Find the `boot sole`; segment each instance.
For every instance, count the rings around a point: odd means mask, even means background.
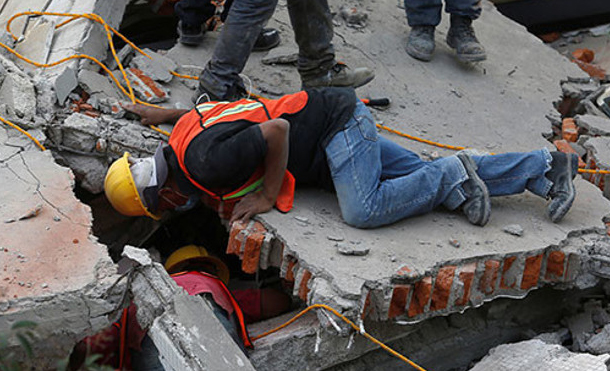
[[[483,227],[487,224],[490,218],[491,212],[491,201],[488,189],[484,182],[478,175],[476,172],[476,168],[472,166],[471,161],[464,161],[459,158],[465,168],[470,179],[474,181],[476,185],[482,189],[483,193],[483,201],[486,206],[483,213],[482,217],[478,220],[469,220],[470,223]]]
[[[408,44],[407,43],[406,50],[407,54],[416,59],[427,62],[431,60],[433,55],[433,52],[429,53],[423,53],[413,48]]]
[[[458,60],[465,63],[479,62],[487,59],[487,56],[485,52],[484,53],[476,54],[463,54],[457,53],[457,50],[455,45],[448,39],[446,41],[448,46],[452,49],[456,51],[456,55]]]

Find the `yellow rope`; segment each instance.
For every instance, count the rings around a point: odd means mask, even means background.
[[[47,150],[46,149],[40,142],[26,131],[21,128],[20,127],[1,117],[0,116],[0,121],[1,121],[6,124],[17,130],[28,137],[30,139],[43,151]]]
[[[329,311],[352,327],[356,331],[369,340],[376,344],[389,353],[405,362],[420,371],[426,371],[426,370],[409,359],[389,347],[364,331],[350,320],[334,309],[333,308],[323,304],[315,304],[308,307],[283,324],[271,330],[252,338],[253,342],[278,331],[289,325],[308,312],[313,309],[320,308]]]

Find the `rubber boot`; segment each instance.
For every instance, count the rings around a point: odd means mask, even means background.
[[[435,46],[435,42],[434,38],[435,28],[434,26],[413,26],[411,29],[406,46],[407,53],[413,58],[424,61],[431,61]]]
[[[486,185],[476,172],[477,166],[473,159],[467,153],[461,153],[457,155],[464,166],[468,175],[469,179],[462,183],[462,187],[469,197],[463,204],[462,209],[468,220],[472,224],[480,226],[484,226],[489,220],[491,212],[491,204],[489,192]]]
[[[576,154],[568,154],[560,152],[551,152],[552,159],[551,168],[545,175],[553,184],[548,196],[552,199],[548,207],[548,213],[552,222],[557,223],[563,218],[571,207],[575,198],[575,189],[573,184],[573,180],[578,171],[578,158]]]
[[[452,15],[450,19],[450,26],[446,40],[448,45],[452,48],[456,50],[458,60],[465,62],[476,62],[486,60],[486,53],[484,47],[479,42],[475,35],[472,25],[472,19],[464,16]]]

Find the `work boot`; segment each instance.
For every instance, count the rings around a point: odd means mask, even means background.
[[[472,19],[464,16],[460,16],[452,14],[450,18],[450,27],[446,39],[447,43],[451,48],[456,49],[458,59],[463,62],[476,62],[486,60],[486,53],[484,47],[480,44],[475,35],[474,30],[472,27]]]
[[[191,100],[195,105],[211,101],[215,102],[224,101],[232,102],[237,100],[249,98],[250,96],[247,90],[242,86],[236,83],[235,83],[227,90],[223,96],[219,96],[213,93],[208,89],[200,82],[197,87],[195,93],[192,95]]]
[[[413,58],[424,61],[430,61],[432,57],[435,47],[435,41],[434,36],[435,30],[434,26],[421,25],[419,26],[413,26],[411,29],[406,46],[407,53]]]
[[[469,197],[463,204],[462,207],[464,213],[471,224],[482,226],[486,225],[489,220],[491,212],[491,204],[489,192],[485,184],[476,172],[477,166],[473,159],[468,155],[464,153],[461,153],[456,156],[459,158],[467,172],[469,179],[462,183],[462,187]]]
[[[279,30],[272,28],[264,28],[259,35],[254,45],[252,50],[257,52],[260,51],[267,51],[274,48],[279,45],[280,41]]]
[[[196,46],[202,43],[205,32],[206,31],[204,25],[195,26],[191,25],[183,24],[182,21],[178,21],[177,31],[179,36],[178,40],[181,44],[189,46]]]
[[[563,218],[570,208],[575,198],[575,189],[573,184],[573,180],[578,171],[578,158],[576,154],[568,154],[560,152],[551,152],[552,159],[551,168],[545,175],[553,184],[548,195],[551,199],[548,209],[549,216],[552,222],[557,223]]]
[[[349,68],[345,63],[337,62],[331,69],[318,76],[312,77],[302,78],[302,89],[317,87],[327,87],[331,86],[342,87],[351,87],[356,88],[366,84],[372,80],[375,76],[374,71],[366,67],[361,67],[353,69]]]

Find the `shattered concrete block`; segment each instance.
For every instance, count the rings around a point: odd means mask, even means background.
[[[93,194],[97,194],[103,192],[104,181],[108,165],[107,161],[103,158],[89,156],[77,154],[63,153],[62,157],[74,173],[76,178],[82,187]]]
[[[93,105],[102,112],[110,115],[114,118],[119,119],[125,117],[126,111],[121,105],[119,100],[114,98],[108,97],[98,97],[101,95],[93,95],[89,100],[91,103],[92,99],[96,101],[96,105]]]
[[[594,325],[592,319],[591,313],[587,312],[579,313],[567,319],[568,327],[572,336],[573,341],[572,350],[575,351],[583,351],[587,350],[584,347],[585,341],[588,337],[594,330]]]
[[[174,69],[176,73],[183,75],[195,77],[199,77],[202,72],[203,72],[203,68],[198,66],[192,65],[182,65]],[[198,85],[198,79],[193,79],[179,78],[179,82],[180,81],[190,89],[196,89]]]
[[[156,81],[159,81],[167,83],[171,81],[173,77],[170,72],[175,70],[177,68],[177,64],[172,60],[149,49],[142,50],[152,58],[142,55],[138,55],[132,59],[131,65],[140,70],[146,75]]]
[[[49,22],[41,21],[29,27],[22,41],[18,43],[15,48],[16,51],[27,58],[37,63],[46,64],[51,48],[53,40],[55,28],[55,20]],[[28,70],[32,70],[38,68],[20,59],[17,59],[17,64]]]
[[[34,86],[32,82],[29,79],[18,74],[9,73],[4,80],[0,89],[0,101],[10,107],[16,116],[23,119],[29,120],[35,116],[36,112],[36,96]]]
[[[469,371],[482,371],[497,370],[510,371],[529,370],[546,371],[569,370],[606,371],[606,362],[610,359],[610,355],[605,355],[595,356],[588,354],[584,354],[572,353],[565,348],[559,345],[546,344],[540,340],[535,339],[512,344],[504,344],[494,348],[478,363]]]
[[[77,75],[74,69],[70,67],[65,67],[61,73],[55,78],[54,83],[55,94],[56,94],[58,105],[64,105],[66,99],[71,92],[78,86],[78,82]]]
[[[79,113],[74,113],[65,120],[62,126],[63,135],[62,146],[83,152],[93,152],[98,138],[99,138],[102,130],[100,123],[95,119]]]
[[[123,66],[125,66],[129,64],[134,55],[135,50],[129,44],[125,44],[117,53],[117,57]],[[106,65],[109,70],[113,70],[118,69],[117,63],[113,55],[110,52],[107,58]]]
[[[586,351],[595,355],[600,355],[610,353],[610,324],[603,327],[602,331],[592,336],[585,343],[585,349]]]
[[[83,89],[86,92],[90,95],[99,94],[117,99],[121,98],[120,97],[118,88],[114,86],[114,82],[108,77],[93,71],[85,69],[81,69],[79,72],[78,77],[79,84]]]
[[[587,134],[594,136],[610,136],[610,118],[594,115],[587,114],[583,115],[578,115],[574,117],[576,124],[579,128],[587,130]]]
[[[151,103],[158,103],[166,101],[169,97],[169,91],[158,85],[155,81],[138,69],[134,68],[130,68],[125,71],[136,96],[146,102]]]
[[[599,88],[599,83],[595,80],[591,79],[587,79],[587,81],[581,82],[566,81],[561,83],[562,92],[565,97],[569,97],[573,98],[584,99],[590,94],[596,92]]]

